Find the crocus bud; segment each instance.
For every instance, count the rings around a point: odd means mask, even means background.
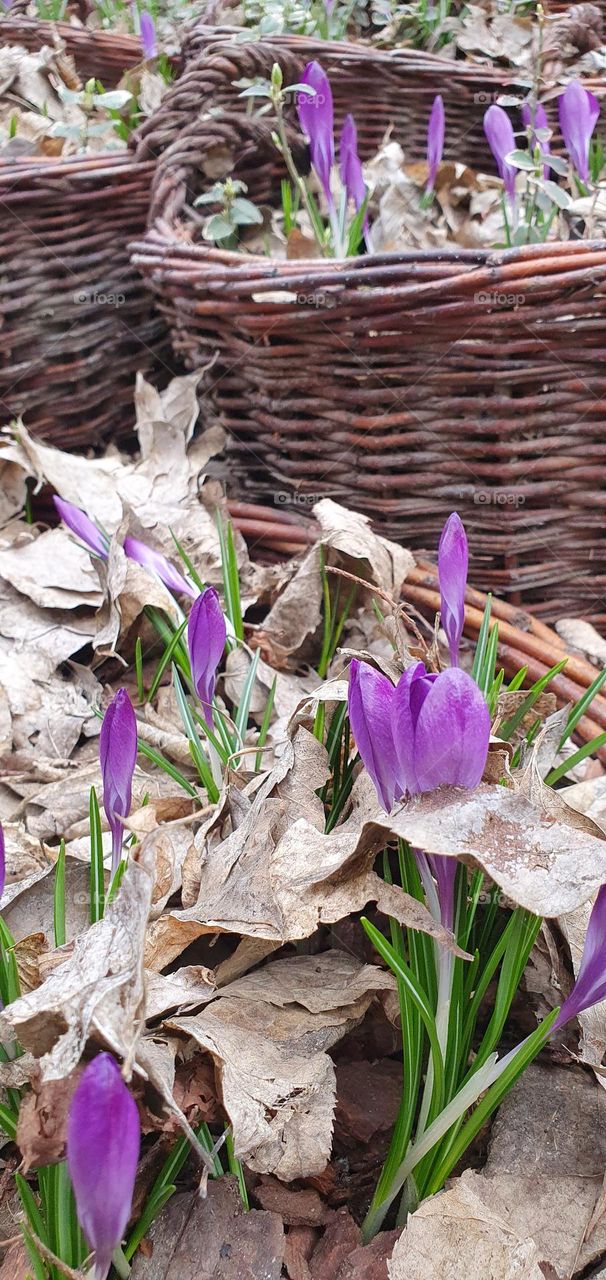
[[[6,872],[5,849],[5,841],[3,828],[0,822],[0,900],[2,897],[4,892]]]
[[[573,165],[582,181],[586,184],[589,180],[589,151],[590,141],[600,113],[600,108],[597,98],[577,81],[572,80],[559,99],[559,116],[560,126],[565,145]]]
[[[73,504],[54,495],[53,500],[58,513],[60,517],[71,532],[75,534],[92,551],[103,559],[107,559],[108,551],[108,545],[107,540],[87,514]]]
[[[516,149],[516,144],[512,124],[504,109],[494,104],[489,107],[484,116],[484,129],[486,137],[497,165],[499,175],[503,181],[506,193],[512,201],[515,197],[516,168],[506,162],[505,157]]]
[[[366,198],[367,191],[362,168],[357,149],[357,132],[353,115],[347,114],[342,127],[339,143],[340,175],[348,197],[355,205],[356,209],[360,209]]]
[[[140,14],[140,37],[142,49],[145,60],[149,61],[156,57],[157,52],[156,35],[154,22],[149,12],[142,10]]]
[[[217,592],[214,587],[208,587],[196,599],[190,612],[187,631],[189,652],[193,684],[200,700],[207,725],[212,728],[212,704],[216,680],[217,668],[223,653],[226,641],[226,624]]]
[[[434,100],[429,120],[427,142],[428,177],[426,189],[427,194],[433,190],[438,168],[442,158],[445,133],[445,114],[442,96],[437,95]]]
[[[530,137],[530,145],[533,150],[538,145],[542,155],[550,156],[550,143],[548,138],[537,139],[534,130],[548,130],[549,126],[544,106],[540,103],[535,103],[534,116],[530,102],[526,101],[522,104],[521,113],[523,123],[526,128],[532,130]],[[550,169],[548,165],[544,165],[543,170],[543,178],[549,178]]]
[[[111,1264],[112,1254],[122,1241],[130,1216],[140,1145],[140,1129],[137,1106],[122,1078],[118,1066],[110,1053],[99,1053],[84,1070],[70,1105],[67,1132],[67,1163],[75,1197],[78,1218],[89,1245],[95,1252],[94,1280],[105,1280]]]
[[[468,565],[468,547],[465,529],[459,515],[455,512],[447,519],[441,535],[438,554],[438,571],[441,600],[441,621],[449,643],[450,657],[453,666],[457,666],[460,640],[463,633]]]
[[[590,917],[580,966],[576,981],[570,994],[562,1004],[553,1027],[556,1030],[585,1010],[606,999],[606,885],[603,885],[598,892]]]
[[[330,184],[331,169],[334,163],[334,125],[332,92],[327,76],[317,61],[311,61],[305,68],[300,83],[305,84],[316,92],[310,95],[299,93],[297,99],[297,109],[301,127],[309,141],[311,161],[321,183],[329,208],[334,205]]]
[[[170,590],[186,594],[192,598],[196,597],[196,592],[183,576],[162,553],[157,552],[141,541],[128,535],[124,541],[124,551],[129,558],[155,573]]]
[[[398,754],[401,788],[411,794],[433,790],[443,784],[473,789],[480,782],[486,763],[491,726],[488,707],[478,687],[471,677],[457,668],[450,668],[438,674],[427,673],[423,663],[419,662],[408,668],[401,677],[396,687],[394,703],[394,738]]]
[[[402,789],[399,785],[399,767],[393,732],[395,687],[389,679],[368,664],[354,659],[350,664],[348,691],[348,711],[350,723],[356,745],[363,763],[374,783],[380,802],[388,814],[393,807],[395,799],[400,797]]]
[[[129,815],[132,797],[132,781],[137,755],[137,727],[135,714],[127,690],[121,687],[117,692],[105,713],[100,733],[99,749],[103,786],[103,804],[112,834],[112,873],[116,870],[121,858],[123,837],[123,818]]]

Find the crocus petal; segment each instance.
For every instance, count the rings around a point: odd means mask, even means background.
[[[438,675],[423,703],[417,719],[414,742],[414,761],[419,790],[429,791],[443,785],[473,788],[480,782],[486,761],[490,734],[490,714],[486,703],[474,680],[467,673],[451,667]]]
[[[108,553],[107,541],[98,528],[86,513],[71,503],[54,494],[53,500],[59,515],[70,531],[88,546],[90,550],[106,560]]]
[[[151,15],[143,9],[140,14],[140,37],[143,54],[146,60],[152,60],[156,55],[157,51],[155,26]]]
[[[589,150],[590,142],[600,111],[598,100],[577,81],[572,80],[559,99],[559,116],[560,126],[565,145],[574,166],[581,179],[585,183],[589,181]]]
[[[0,900],[2,897],[4,892],[6,871],[5,848],[5,839],[2,825],[0,822]]]
[[[521,115],[524,126],[533,130],[548,130],[549,126],[545,109],[541,103],[536,103],[533,116],[531,103],[527,101],[522,104]],[[534,131],[530,136],[530,145],[532,149],[536,148],[538,142],[542,155],[549,156],[551,152],[549,139],[537,139]],[[543,176],[549,179],[550,169],[549,164],[543,167]]]
[[[103,803],[112,835],[112,871],[116,869],[120,860],[122,850],[123,826],[121,819],[129,815],[132,796],[132,779],[137,757],[137,727],[135,714],[127,691],[123,688],[116,693],[105,714],[100,732],[99,751],[103,785]]]
[[[204,717],[210,729],[213,725],[212,708],[217,669],[225,647],[226,639],[226,624],[217,592],[214,587],[208,587],[196,599],[190,612],[187,631],[188,635],[188,645],[193,683],[203,708]]]
[[[168,588],[174,591],[186,594],[192,598],[196,596],[194,589],[164,555],[154,550],[146,544],[136,538],[129,536],[124,539],[124,551],[128,557],[154,572]]]
[[[334,163],[334,120],[332,92],[328,78],[317,61],[311,61],[305,68],[300,83],[308,85],[316,91],[312,96],[300,92],[297,97],[297,108],[301,128],[309,140],[311,161],[320,181],[329,207],[334,205],[330,184],[331,169]]]
[[[380,802],[387,813],[391,811],[395,800],[401,793],[398,778],[398,763],[392,728],[395,688],[389,679],[369,665],[354,658],[349,668],[348,710],[351,727],[357,748],[364,765],[374,783]]]
[[[436,678],[435,673],[427,673],[423,663],[419,662],[407,668],[398,681],[394,703],[394,738],[396,746],[402,790],[411,795],[419,790],[415,761],[415,735],[417,720],[423,704]]]
[[[339,144],[340,172],[341,180],[346,190],[348,198],[354,202],[356,210],[362,206],[366,198],[367,191],[362,168],[357,149],[357,133],[354,117],[350,114],[345,118],[341,132]]]
[[[434,100],[429,120],[427,144],[428,178],[426,191],[433,191],[438,168],[442,158],[445,133],[445,114],[442,96],[437,95]]]
[[[505,161],[505,156],[516,149],[516,142],[511,122],[505,111],[499,105],[494,104],[489,107],[484,116],[484,129],[486,137],[496,162],[499,174],[503,181],[506,193],[513,200],[515,196],[516,169]]]
[[[457,666],[459,646],[464,624],[465,600],[468,566],[468,545],[464,526],[456,511],[448,518],[441,535],[438,556],[438,571],[441,599],[441,621],[448,640],[452,666]]]
[[[140,1129],[137,1106],[122,1078],[118,1066],[109,1053],[101,1053],[84,1069],[71,1103],[67,1131],[67,1164],[75,1195],[78,1218],[88,1242],[95,1251],[95,1280],[105,1280],[110,1267],[113,1252],[122,1241],[130,1215],[140,1147]]]
[[[578,975],[572,991],[562,1005],[553,1027],[554,1031],[572,1018],[577,1016],[586,1009],[606,999],[606,885],[602,885],[598,893],[589,920],[584,948]]]

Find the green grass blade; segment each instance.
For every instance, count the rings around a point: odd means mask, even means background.
[[[139,705],[145,703],[145,694],[143,676],[143,663],[141,638],[137,637],[135,645],[135,665],[137,688],[137,697]]]
[[[104,878],[102,832],[99,804],[95,788],[91,786],[89,807],[91,859],[90,866],[90,923],[93,924],[102,919],[104,912]]]
[[[191,798],[200,802],[200,797],[195,787],[181,772],[175,765],[154,748],[139,739],[138,742],[138,752],[151,762],[161,769],[170,777],[182,787]]]
[[[196,729],[195,722],[185,696],[178,671],[174,663],[172,669],[175,692],[185,732],[189,741],[190,751],[201,781],[207,792],[209,803],[216,803],[219,798],[219,791],[214,781],[209,763],[206,757]]]
[[[257,672],[258,665],[260,657],[260,650],[256,649],[243,687],[234,720],[235,726],[239,736],[240,742],[243,743],[244,736],[247,728],[250,708],[250,704]]]
[[[547,688],[552,679],[562,671],[567,664],[568,658],[566,657],[556,664],[533,684],[527,694],[511,717],[500,726],[499,735],[504,740],[508,741],[526,715],[532,708],[542,692]]]
[[[235,1156],[233,1136],[231,1129],[226,1132],[225,1144],[227,1153],[229,1170],[236,1178],[241,1201],[243,1206],[247,1212],[250,1208],[248,1193],[245,1181],[243,1166],[239,1158]]]
[[[487,594],[486,603],[478,637],[471,674],[476,683],[482,688],[484,681],[483,675],[486,650],[490,625],[492,598],[492,594]]]
[[[170,533],[178,553],[190,576],[194,584],[198,589],[201,594],[204,590],[206,585],[200,577],[190,558],[171,528]]]
[[[66,941],[65,879],[65,861],[66,857],[65,842],[62,837],[60,844],[59,852],[55,868],[54,899],[54,939],[55,947],[63,946]]]
[[[257,745],[258,749],[255,757],[254,772],[259,772],[262,766],[263,757],[263,753],[262,749],[265,744],[270,726],[275,698],[277,683],[277,675],[275,675],[267,699],[263,717],[259,731]]]
[[[568,739],[574,731],[583,715],[587,712],[594,698],[600,691],[606,681],[606,665],[588,688],[585,693],[577,702],[571,710],[564,733],[560,741],[559,747],[560,751]]]
[[[572,769],[582,762],[588,757],[606,745],[606,732],[603,732],[587,743],[574,753],[565,761],[550,771],[545,780],[546,784],[552,786],[562,778]]]
[[[172,663],[184,632],[187,625],[187,620],[186,618],[173,634],[167,645],[160,659],[153,678],[148,694],[148,701],[152,701],[159,687],[161,679],[169,664]]]

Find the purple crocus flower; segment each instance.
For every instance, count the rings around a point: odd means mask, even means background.
[[[549,126],[544,106],[540,103],[535,103],[534,118],[530,102],[526,101],[522,104],[521,115],[524,126],[533,130],[530,136],[530,146],[534,150],[538,144],[542,155],[550,156],[550,144],[549,139],[537,139],[534,130],[548,130]],[[549,178],[550,168],[546,164],[543,168],[543,178]]]
[[[599,103],[595,96],[586,90],[578,81],[572,80],[559,99],[559,120],[563,139],[573,165],[582,181],[586,184],[589,180],[589,151],[590,141],[600,113]]]
[[[94,1280],[105,1280],[110,1268],[113,1251],[121,1244],[130,1217],[140,1146],[140,1129],[137,1106],[122,1078],[117,1064],[110,1054],[104,1052],[97,1055],[84,1070],[71,1102],[67,1132],[67,1164],[75,1196],[78,1219],[88,1242],[95,1252]]]
[[[445,134],[445,114],[442,96],[437,95],[434,100],[429,120],[427,142],[428,177],[426,189],[427,194],[433,191],[438,168],[442,158]]]
[[[357,131],[353,116],[349,113],[345,119],[341,131],[339,145],[340,169],[340,176],[348,197],[355,204],[356,210],[360,209],[366,199],[367,191],[361,162],[359,158],[357,147]]]
[[[157,552],[141,541],[128,535],[124,541],[124,551],[129,558],[155,573],[170,590],[186,594],[192,598],[196,598],[196,592],[183,576],[162,553]]]
[[[141,45],[145,60],[149,61],[156,57],[157,52],[156,35],[154,22],[149,12],[142,10],[140,14],[140,28],[139,26]]]
[[[73,504],[54,495],[53,500],[60,517],[71,532],[83,542],[92,551],[103,559],[107,559],[108,551],[108,544],[107,540],[87,514]]]
[[[121,859],[123,836],[123,818],[129,815],[132,797],[132,781],[137,755],[137,726],[135,714],[127,690],[120,688],[105,712],[100,732],[99,751],[103,785],[103,803],[112,834],[112,875],[117,868]]]
[[[499,106],[494,104],[489,107],[484,116],[484,132],[496,162],[499,174],[504,184],[506,194],[513,201],[515,197],[515,185],[517,169],[506,162],[505,158],[508,154],[516,149],[516,144],[512,124],[506,112]]]
[[[448,639],[451,663],[454,667],[458,665],[459,646],[463,630],[465,611],[465,594],[467,582],[468,562],[468,545],[464,526],[458,514],[454,511],[445,523],[440,539],[438,555],[438,571],[441,600],[441,620]]]
[[[300,83],[305,84],[315,91],[311,96],[299,92],[297,99],[297,109],[301,127],[309,141],[311,161],[321,183],[329,208],[335,208],[330,185],[331,172],[335,157],[334,146],[334,121],[332,92],[328,78],[317,61],[312,61],[306,65]]]
[[[137,538],[129,536],[124,541],[124,553],[131,559],[154,572],[169,589],[184,593],[195,599],[196,594],[193,588],[163,554],[155,551]],[[109,542],[86,513],[72,504],[54,495],[54,502],[60,517],[71,531],[91,550],[103,559],[108,559]]]
[[[395,687],[389,679],[367,663],[352,659],[349,671],[348,700],[348,713],[352,731],[360,755],[366,769],[372,779],[382,806],[388,814],[393,807],[395,799],[400,797],[399,768],[393,733],[393,719],[395,695]]]
[[[214,587],[207,587],[196,599],[190,612],[187,631],[189,652],[193,683],[203,708],[204,717],[209,728],[213,727],[212,708],[217,669],[224,650],[226,641],[226,625],[218,594]]]
[[[553,1026],[554,1031],[585,1010],[606,999],[606,885],[602,885],[597,895],[590,917],[580,967],[576,981],[570,994],[562,1005]]]
[[[457,668],[450,668],[438,674],[427,673],[423,663],[417,662],[404,672],[397,685],[394,706],[394,738],[396,745],[402,789],[411,794],[433,790],[443,784],[473,789],[480,782],[486,761],[490,734],[490,714],[486,703],[478,687],[471,677]]]

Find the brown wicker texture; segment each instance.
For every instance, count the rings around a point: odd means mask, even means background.
[[[270,125],[245,117],[235,90],[230,107],[186,128],[159,164],[153,198],[154,222],[133,259],[145,274],[169,320],[174,348],[189,368],[206,368],[203,384],[205,422],[218,421],[229,430],[233,471],[244,475],[250,496],[298,494],[298,501],[329,495],[371,514],[389,534],[416,548],[433,546],[447,512],[458,507],[468,524],[475,555],[472,576],[477,585],[525,602],[546,618],[582,613],[599,621],[606,619],[605,459],[606,373],[606,242],[571,242],[497,252],[467,250],[362,257],[346,261],[282,261],[231,253],[189,242],[188,203],[207,182],[202,169],[211,158],[233,154],[254,198],[266,198],[281,172],[267,135]],[[228,81],[266,69],[275,56],[273,47],[230,46],[217,56],[201,60],[182,80],[183,101],[189,86],[225,102]]]
[[[79,73],[83,80],[93,77],[97,79],[107,88],[115,87],[126,71],[142,61],[141,45],[137,36],[106,31],[95,31],[66,22],[55,22],[38,20],[15,14],[13,9],[0,20],[0,45],[21,45],[31,51],[39,49],[45,45],[55,47],[58,41],[74,59]]]
[[[132,431],[132,395],[137,370],[165,369],[169,350],[165,327],[140,276],[129,260],[128,242],[144,231],[154,165],[122,152],[109,156],[86,156],[64,161],[14,160],[0,162],[0,324],[1,328],[0,407],[2,423],[22,414],[27,427],[64,447],[95,445],[110,431],[119,435]]]

